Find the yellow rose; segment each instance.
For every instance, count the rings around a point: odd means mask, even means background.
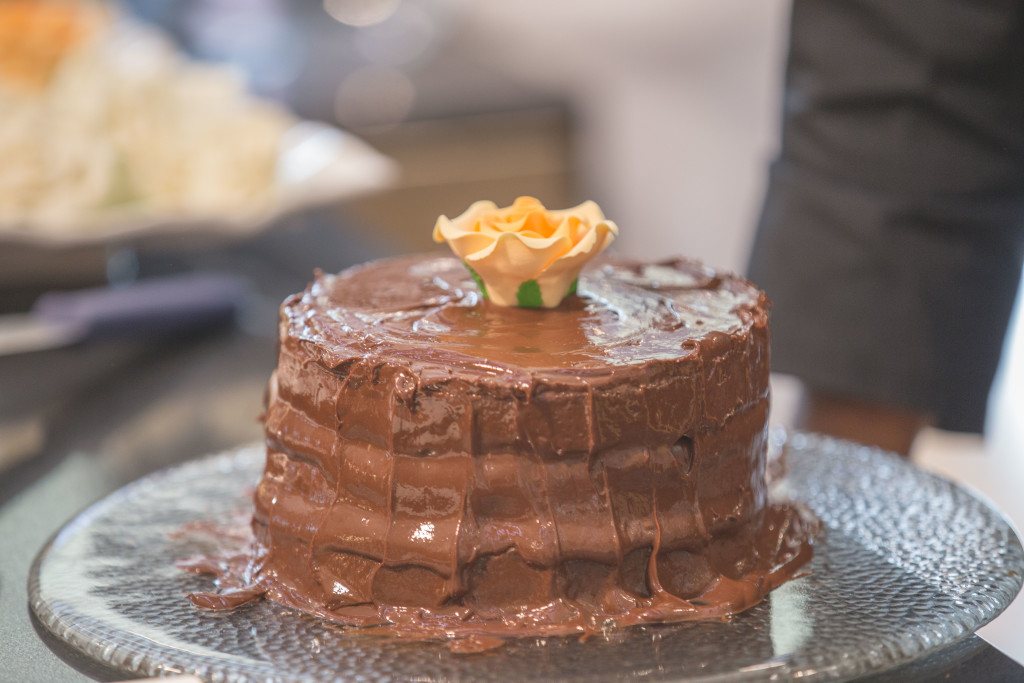
[[[605,218],[599,206],[591,201],[563,210],[548,210],[534,197],[519,197],[510,207],[499,208],[491,201],[476,201],[462,214],[452,219],[443,215],[438,218],[432,235],[436,242],[447,241],[452,250],[468,267],[480,286],[483,295],[498,305],[554,308],[569,294],[575,291],[576,280],[584,264],[602,251],[618,234],[617,226]]]

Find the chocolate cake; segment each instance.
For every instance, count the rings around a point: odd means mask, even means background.
[[[793,576],[810,558],[808,526],[794,508],[769,502],[765,483],[766,427],[769,399],[768,300],[753,284],[689,261],[591,266],[580,277],[575,293],[552,309],[500,307],[482,297],[462,262],[448,257],[413,257],[375,262],[334,275],[319,274],[306,291],[286,299],[281,311],[279,361],[269,385],[265,427],[268,462],[255,496],[256,582],[271,599],[346,624],[449,637],[587,633],[613,625],[677,621],[735,613],[759,602],[769,590]]]

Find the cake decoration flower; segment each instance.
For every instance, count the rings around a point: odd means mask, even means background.
[[[575,292],[578,275],[584,265],[608,246],[618,233],[616,224],[606,219],[596,203],[587,201],[575,207],[562,210],[548,210],[535,197],[518,197],[511,206],[500,208],[491,201],[476,201],[463,214],[451,219],[443,215],[438,218],[432,235],[436,242],[446,241],[453,251],[466,265],[484,297],[499,305],[554,308],[566,297]]]

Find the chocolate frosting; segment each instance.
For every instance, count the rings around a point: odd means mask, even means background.
[[[468,638],[593,632],[607,626],[719,616],[748,608],[810,559],[809,526],[793,508],[769,503],[764,479],[768,404],[768,300],[753,284],[689,261],[595,266],[581,276],[577,294],[551,310],[504,308],[482,299],[463,265],[453,258],[413,257],[373,263],[317,280],[282,306],[279,364],[270,382],[265,425],[268,453],[265,473],[255,496],[253,580],[247,590],[340,622],[426,636]]]

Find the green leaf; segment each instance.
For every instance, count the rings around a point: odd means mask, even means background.
[[[578,285],[578,277],[573,280],[567,293],[567,296],[570,295],[576,294]]]
[[[480,291],[483,298],[485,299],[489,299],[489,295],[485,283],[475,270],[470,266],[464,262],[463,263]]]
[[[517,291],[517,302],[520,307],[528,307],[535,308],[543,306],[543,302],[540,287],[536,280],[532,279],[526,281],[521,284]]]

